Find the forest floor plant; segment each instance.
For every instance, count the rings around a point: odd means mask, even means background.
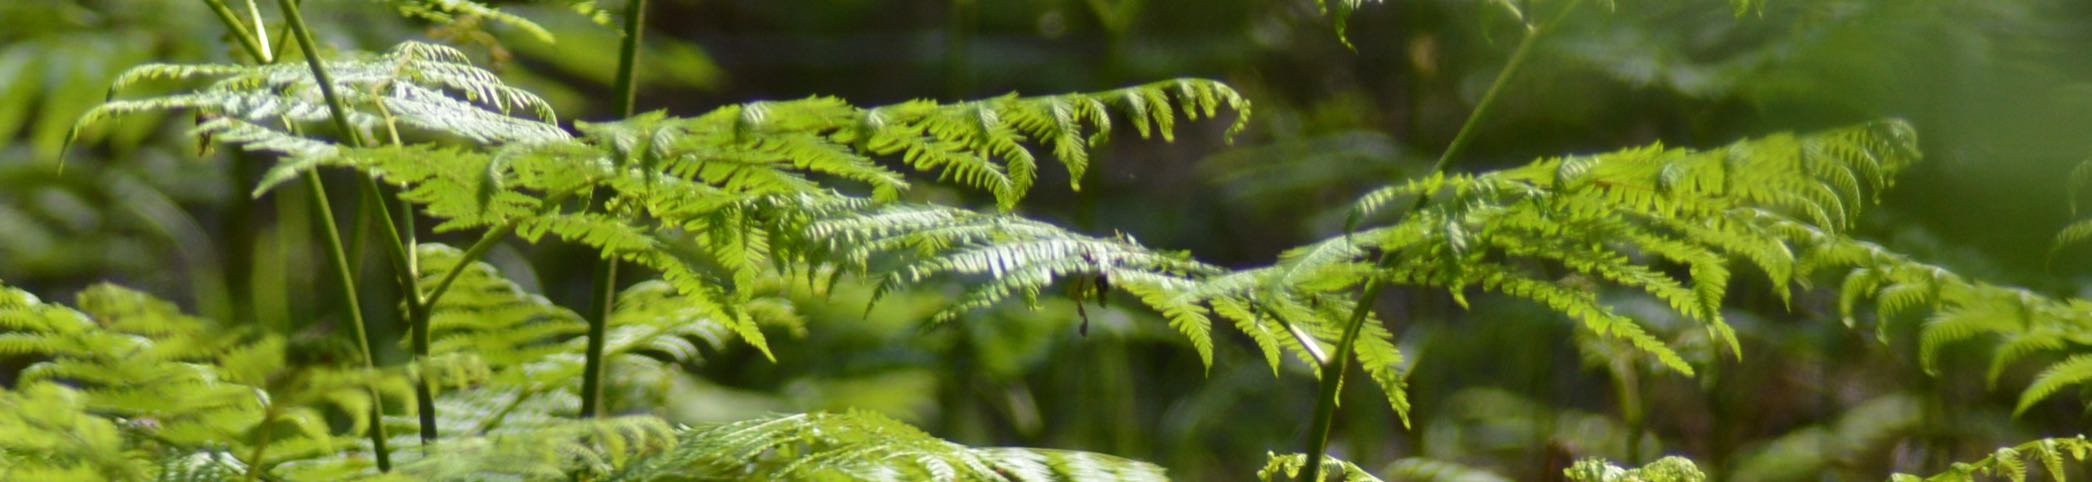
[[[1042,156],[1051,154],[1079,187],[1094,148],[1119,125],[1170,140],[1180,121],[1234,115],[1230,138],[1250,117],[1249,101],[1221,82],[1180,78],[1101,92],[859,107],[827,96],[729,105],[694,117],[633,112],[644,0],[627,3],[616,88],[622,120],[563,125],[539,96],[512,86],[450,47],[406,41],[383,53],[324,52],[294,0],[277,2],[291,52],[251,7],[251,26],[221,0],[205,0],[253,64],[146,64],[116,79],[111,100],[81,116],[75,132],[133,113],[194,112],[196,137],[274,159],[252,191],[257,197],[302,180],[321,224],[332,276],[358,349],[347,357],[292,348],[291,334],[186,316],[171,303],[110,285],[92,287],[67,308],[11,288],[0,293],[0,352],[39,356],[0,397],[0,476],[28,479],[284,480],[497,478],[615,480],[925,479],[930,480],[1160,480],[1156,465],[1089,452],[959,446],[872,412],[789,414],[725,424],[680,427],[653,415],[608,416],[642,409],[700,348],[737,340],[770,357],[765,330],[801,325],[778,286],[868,283],[878,296],[950,280],[966,282],[955,303],[930,316],[938,324],[1015,298],[1030,302],[1055,285],[1073,285],[1080,297],[1124,291],[1187,338],[1203,364],[1214,363],[1213,323],[1226,322],[1252,342],[1276,375],[1289,356],[1321,377],[1304,455],[1273,455],[1260,476],[1374,481],[1372,473],[1326,455],[1344,372],[1356,361],[1398,416],[1408,419],[1404,356],[1373,308],[1386,286],[1443,290],[1464,306],[1471,291],[1501,294],[1583,322],[1582,330],[1687,377],[1696,369],[1670,344],[1599,297],[1602,288],[1646,294],[1702,328],[1708,340],[1738,358],[1743,351],[1722,310],[1736,268],[1755,268],[1783,301],[1825,273],[1839,274],[1840,305],[1850,321],[1860,300],[1876,300],[1879,328],[1896,312],[1933,307],[1920,354],[1929,369],[1938,347],[1992,333],[2002,340],[1994,366],[2081,344],[2092,331],[2091,305],[1968,280],[1845,234],[1862,212],[1919,154],[1912,126],[1894,119],[1800,134],[1777,133],[1701,150],[1652,146],[1551,158],[1482,174],[1449,171],[1492,104],[1544,35],[1580,2],[1558,3],[1549,19],[1534,22],[1430,173],[1370,191],[1355,204],[1347,232],[1290,250],[1268,267],[1229,269],[1141,245],[1129,236],[1091,236],[1011,213],[1039,179]],[[377,363],[349,248],[329,205],[322,170],[343,170],[358,182],[359,214],[374,224],[397,285],[411,362],[395,367]],[[604,259],[585,314],[532,294],[483,259],[498,242],[552,239],[589,248]],[[2033,457],[2053,475],[2090,448],[2078,437],[2011,446],[1931,480],[1965,480],[1981,472],[2024,476]],[[1705,480],[1693,462],[1671,456],[1634,469],[1586,459],[1564,472],[1575,480]],[[908,200],[909,169],[986,193],[993,212]],[[529,21],[471,2],[391,0],[401,11],[436,19],[487,18],[543,33]],[[2082,355],[2051,366],[2022,396],[2021,408],[2092,378]],[[416,219],[435,219],[430,233],[480,232],[467,249],[419,240]],[[619,290],[620,264],[656,277]],[[167,94],[127,95],[147,84],[180,86]],[[419,445],[391,439],[390,428],[416,431]],[[1339,21],[1358,1],[1333,4]]]

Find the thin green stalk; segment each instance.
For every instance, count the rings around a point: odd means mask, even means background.
[[[1627,423],[1629,430],[1626,462],[1638,465],[1644,462],[1641,441],[1645,426],[1645,414],[1641,397],[1639,375],[1631,356],[1613,361],[1609,367],[1614,383],[1615,393],[1623,418]]]
[[[329,107],[333,123],[352,146],[361,147],[367,143],[348,119],[348,108],[336,90],[320,56],[310,28],[305,22],[298,4],[295,0],[277,0],[293,38],[304,55],[318,88]],[[417,278],[411,270],[409,249],[401,238],[400,228],[381,196],[382,192],[374,179],[364,175],[359,187],[375,199],[372,204],[390,243],[390,254],[406,294],[408,318],[417,322],[411,328],[418,338],[426,338],[426,316],[420,315],[419,292],[416,286]],[[424,381],[417,385],[417,401],[421,423],[420,432],[422,443],[426,446],[438,437],[435,409],[431,392]],[[426,344],[417,344],[415,356],[417,361],[426,361]]]
[[[591,291],[590,320],[582,394],[583,398],[580,416],[585,418],[600,416],[603,402],[602,378],[604,367],[604,340],[610,315],[613,309],[619,261],[614,257],[606,257],[594,280],[595,285]],[[646,0],[630,0],[627,5],[615,89],[622,117],[630,117],[636,112],[637,65],[640,41],[644,32]]]
[[[231,30],[239,45],[259,62],[265,64],[270,63],[273,59],[266,47],[261,44],[260,36],[250,30],[243,22],[239,20],[237,14],[221,0],[202,0],[227,28]],[[255,28],[260,30],[261,26],[258,22]]]
[[[1319,482],[1322,474],[1320,469],[1334,421],[1341,383],[1348,369],[1356,341],[1375,301],[1388,285],[1378,277],[1367,279],[1353,310],[1347,318],[1344,330],[1331,355],[1321,367],[1317,402],[1306,443],[1306,463],[1300,480],[1311,482]],[[1493,105],[1498,97],[1529,57],[1538,40],[1547,30],[1561,21],[1580,4],[1580,0],[1571,0],[1547,23],[1537,26],[1528,25],[1526,34],[1515,48],[1505,67],[1498,74],[1434,165],[1431,174],[1443,173],[1453,165],[1459,154],[1470,143],[1480,121]],[[1385,252],[1375,261],[1376,271],[1389,270],[1397,259],[1394,252]],[[1407,213],[1412,214],[1421,210],[1429,203],[1430,195],[1419,196]]]
[[[273,439],[272,423],[278,414],[278,405],[271,403],[266,410],[258,427],[260,428],[259,441],[253,449],[249,459],[251,464],[244,480],[248,482],[253,482],[266,470],[263,463],[266,451]]]
[[[319,217],[324,230],[328,257],[342,292],[342,301],[348,313],[351,325],[359,342],[362,361],[366,370],[375,370],[373,346],[362,312],[354,273],[348,262],[348,257],[322,181],[316,172],[308,171],[305,175],[309,205]],[[221,0],[204,0],[229,30],[233,32],[240,45],[261,64],[273,63],[277,57],[271,54],[261,36],[266,27],[258,21],[253,30],[249,30]],[[387,431],[383,424],[382,410],[383,402],[382,394],[372,386],[369,391],[373,401],[369,415],[371,428],[370,434],[376,464],[381,472],[389,472],[391,465]],[[286,8],[286,15],[297,29],[303,29],[302,18],[297,15],[295,5],[289,0],[280,0]],[[308,50],[308,55],[316,72],[321,72],[315,56]],[[346,124],[345,119],[337,110],[337,123]],[[321,80],[322,88],[331,90],[331,86]]]
[[[343,302],[349,314],[352,327],[359,343],[365,370],[375,370],[372,341],[366,327],[362,313],[354,274],[348,263],[348,259],[337,225],[326,197],[325,187],[316,171],[306,171],[305,176],[310,204],[320,218],[318,223],[324,231],[328,257],[342,290]],[[387,444],[388,435],[382,420],[383,397],[374,386],[368,391],[373,399],[370,413],[371,437],[376,462],[381,472],[389,471],[391,466]]]
[[[619,264],[615,258],[605,258],[594,280],[594,289],[591,294],[590,319],[583,385],[583,404],[579,415],[584,418],[602,416],[604,356],[608,321],[613,307]]]

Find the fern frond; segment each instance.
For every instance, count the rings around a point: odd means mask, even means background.
[[[2066,461],[2085,462],[2088,452],[2092,452],[2092,442],[2081,435],[2076,437],[2045,438],[2010,447],[2001,447],[1982,459],[1965,463],[1956,463],[1947,471],[1928,477],[1921,478],[1910,474],[1895,474],[1891,480],[1897,482],[1974,482],[1978,480],[1996,480],[1988,478],[1977,478],[1982,475],[2001,477],[2017,482],[2028,480],[2029,468],[2028,458],[2037,459],[2045,471],[2052,479],[2061,482],[2064,478]]]
[[[1264,467],[1258,471],[1259,479],[1268,482],[1283,480],[1298,480],[1307,463],[1304,454],[1287,454],[1267,453],[1267,461]],[[1317,481],[1328,480],[1339,482],[1383,482],[1378,478],[1350,462],[1326,456],[1322,460],[1322,466],[1312,469],[1318,471],[1312,479]]]
[[[57,383],[24,383],[15,390],[0,390],[0,431],[9,435],[0,438],[0,472],[11,478],[44,480],[142,480],[147,478],[152,452],[128,443],[117,421],[90,414],[86,395]]]
[[[1405,482],[1510,482],[1510,479],[1484,469],[1469,466],[1454,462],[1418,457],[1409,457],[1396,460],[1387,467],[1384,472],[1391,480]]]
[[[2067,386],[2082,384],[2092,380],[2092,354],[2080,354],[2051,365],[2040,373],[2031,385],[2023,391],[2015,408],[2015,414],[2022,413],[2038,402],[2054,394]]]
[[[448,246],[424,243],[418,249],[421,286],[432,288],[453,269],[464,270],[430,309],[430,356],[468,355],[478,358],[488,366],[516,367],[567,351],[564,341],[582,334],[588,327],[581,316],[538,295],[528,293],[482,261],[460,268],[462,251]]]
[[[269,471],[277,464],[325,458],[342,471],[369,469],[369,459],[342,457],[362,447],[356,435],[365,432],[374,392],[406,397],[413,391],[401,374],[326,366],[290,366],[287,346],[283,338],[227,328],[202,319],[181,314],[172,303],[110,285],[98,285],[80,293],[77,310],[46,304],[19,290],[0,287],[0,345],[14,353],[38,355],[39,360],[15,375],[26,399],[0,391],[0,403],[24,404],[7,414],[29,414],[49,419],[43,426],[19,431],[51,434],[69,442],[42,443],[45,449],[22,447],[25,454],[91,443],[104,452],[97,465],[120,457],[153,457],[164,451],[178,451],[191,458],[133,465],[189,475]],[[70,471],[110,469],[71,467],[79,454],[47,453],[52,468]],[[39,474],[33,463],[10,475]],[[108,437],[116,437],[120,447],[107,448]],[[335,427],[333,420],[350,420],[347,427]],[[13,449],[0,450],[4,460]]]
[[[526,431],[515,431],[468,438],[448,439],[384,475],[380,480],[443,480],[508,478],[535,480],[609,475],[672,447],[677,439],[677,432],[659,418],[639,416],[592,420],[562,420]]]
[[[376,131],[395,132],[405,127],[487,144],[560,142],[571,137],[559,127],[549,104],[535,95],[503,84],[496,75],[468,64],[463,53],[444,46],[407,41],[380,55],[325,62],[338,92],[352,112],[346,113],[351,125],[361,132],[339,134],[372,137]],[[295,136],[293,128],[320,124],[331,116],[328,104],[321,97],[308,67],[286,63],[258,66],[149,64],[132,68],[113,82],[111,97],[144,80],[163,79],[188,80],[212,79],[205,88],[148,98],[111,100],[83,114],[76,123],[75,131],[124,115],[155,112],[190,111],[243,120],[248,124],[199,127],[200,132],[214,134],[220,128],[253,129],[263,125]],[[529,110],[538,120],[510,116],[511,109]]]
[[[1629,469],[1614,465],[1601,459],[1589,458],[1580,460],[1563,472],[1569,480],[1580,482],[1704,482],[1708,477],[1689,459],[1673,456],[1668,456],[1641,467]]]
[[[1010,448],[974,448],[940,440],[907,425],[870,412],[783,415],[689,430],[682,435],[681,442],[664,453],[633,464],[609,479],[624,481],[730,480],[840,480],[885,479],[1023,481],[1102,480],[1166,480],[1160,467],[1131,460],[1080,452]]]

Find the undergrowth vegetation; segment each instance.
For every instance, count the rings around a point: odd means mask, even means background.
[[[1949,407],[1917,387],[1864,400],[1820,425],[1780,420],[1794,432],[1737,450],[1719,427],[1653,427],[1651,416],[1678,405],[1652,388],[1681,380],[1699,393],[1733,391],[1755,362],[1790,357],[1770,339],[1825,325],[1942,382],[1979,379],[1986,390],[2012,392],[2010,420],[2092,391],[2092,302],[2059,289],[2019,288],[1900,250],[1874,237],[1876,209],[1929,157],[1926,125],[1893,115],[1702,137],[1695,142],[1635,141],[1465,170],[1469,157],[1528,159],[1483,146],[1506,139],[1483,132],[1548,64],[1537,57],[1578,59],[1599,76],[1690,96],[1774,96],[1743,81],[1748,70],[1804,56],[1798,46],[1867,15],[1749,0],[1416,2],[1482,20],[1508,56],[1467,81],[1475,96],[1437,154],[1398,167],[1331,162],[1322,156],[1411,157],[1383,133],[1288,137],[1284,128],[1317,121],[1280,95],[1276,110],[1255,93],[1262,82],[1163,76],[1108,89],[860,103],[806,92],[701,110],[638,110],[645,84],[713,85],[697,66],[667,77],[647,73],[650,55],[702,62],[692,50],[646,45],[648,2],[386,1],[310,6],[294,0],[153,2],[156,16],[98,38],[164,34],[202,36],[202,47],[82,60],[102,75],[43,75],[27,67],[0,70],[0,136],[23,132],[23,153],[46,170],[0,171],[0,184],[37,187],[19,209],[0,203],[0,242],[11,270],[32,283],[0,285],[0,355],[10,357],[0,395],[0,477],[12,480],[1165,480],[1217,476],[1266,480],[1512,480],[1497,472],[1579,481],[1844,480],[1835,474],[1885,467],[1928,474],[1868,473],[1893,480],[2060,479],[2080,471],[2091,444],[2074,427],[2013,439],[2007,445],[1960,451],[1962,434],[1925,432]],[[839,377],[865,366],[937,365],[953,401],[991,392],[995,422],[1036,435],[1062,397],[1091,413],[1089,390],[1132,385],[1125,352],[1029,348],[1072,323],[1076,344],[1166,346],[1198,387],[1247,386],[1296,403],[1267,414],[1207,400],[1169,402],[1168,414],[1213,410],[1215,424],[1276,425],[1281,439],[1249,440],[1265,458],[1217,460],[1216,468],[1142,459],[1131,444],[975,444],[981,433],[934,436],[909,410],[763,403],[765,416],[689,416],[709,369],[757,373],[795,358],[871,360],[821,373]],[[1133,162],[1107,144],[1251,144],[1215,160],[1242,200],[1272,209],[1338,192],[1343,201],[1308,207],[1317,230],[1256,261],[1215,260],[1056,213],[1035,191],[1075,196]],[[1445,316],[1430,305],[1540,335],[1575,360],[1538,359],[1544,379],[1579,361],[1611,387],[1600,414],[1544,398],[1412,375],[1463,363],[1411,327]],[[149,158],[215,158],[231,241],[213,256],[184,254],[190,292],[177,296],[85,281],[68,303],[23,290],[36,284],[37,272],[151,271],[157,259],[117,259],[170,239],[185,254],[213,237],[156,185]],[[1730,64],[1695,65],[1695,54],[1632,50],[1595,31],[1654,38],[1664,15],[1713,19],[1744,31],[1790,21],[1794,27]],[[551,65],[579,79],[605,76],[560,62],[561,51],[511,49],[572,36],[616,52],[608,95],[584,115],[556,112],[580,95]],[[1381,8],[1424,8],[1347,0],[1281,3],[1314,11],[1312,33],[1348,53],[1382,39],[1361,18]],[[336,48],[353,22],[309,20],[303,9],[378,10],[365,20],[426,25],[427,41],[392,36],[376,51]],[[100,16],[101,2],[36,1],[0,7],[0,24]],[[63,66],[61,33],[0,48],[0,66]],[[982,381],[1057,358],[1096,378],[1033,392],[1038,379]],[[41,218],[119,209],[137,225],[77,222],[64,256]],[[826,344],[855,325],[904,324],[903,337],[873,340],[862,359]],[[547,277],[516,253],[526,249],[586,262]],[[2052,258],[2092,236],[2085,221],[2055,234]],[[1089,2],[1105,28],[1143,3]],[[779,392],[814,399],[852,385],[795,385]],[[1481,363],[1519,363],[1514,347],[1481,347]],[[1407,431],[1401,458],[1366,441]],[[911,353],[894,339],[938,339],[934,354]],[[259,230],[256,203],[274,202],[275,228]],[[1020,311],[1067,318],[1060,326],[1027,322]],[[908,391],[898,377],[859,390]],[[1371,397],[1347,396],[1344,384],[1370,387]],[[1860,0],[1839,6],[1906,12]]]

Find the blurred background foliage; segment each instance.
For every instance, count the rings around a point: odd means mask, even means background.
[[[1079,194],[1049,173],[1024,213],[1102,235],[1117,232],[1227,266],[1262,265],[1283,249],[1340,231],[1346,204],[1368,187],[1427,171],[1522,36],[1520,12],[1570,1],[1394,0],[1367,4],[1350,16],[1347,48],[1311,0],[710,0],[656,1],[645,46],[640,107],[692,115],[731,102],[834,94],[857,104],[1091,90],[1186,74],[1229,81],[1258,104],[1251,129],[1230,147],[1220,141],[1225,122],[1201,123],[1176,143],[1110,143]],[[1855,234],[1974,277],[2060,295],[2092,294],[2092,269],[2082,248],[2049,254],[2048,239],[2070,219],[2063,179],[2092,149],[2092,3],[2072,0],[1775,0],[1737,16],[1724,0],[1619,0],[1586,4],[1546,38],[1477,132],[1467,169],[1513,166],[1543,155],[1601,151],[1653,142],[1701,148],[1752,135],[1900,116],[1917,125],[1926,155]],[[1540,308],[1484,298],[1462,311],[1444,293],[1395,290],[1378,305],[1413,360],[1414,427],[1404,429],[1367,384],[1351,383],[1333,450],[1393,480],[1547,480],[1582,455],[1642,464],[1666,454],[1688,455],[1719,480],[1860,480],[1896,471],[1926,473],[2031,437],[2076,434],[2092,423],[2083,395],[2059,397],[2012,418],[2015,391],[1983,384],[1984,353],[1949,351],[1937,377],[1919,370],[1908,322],[1882,338],[1838,324],[1834,301],[1819,293],[1784,304],[1760,281],[1739,276],[1729,318],[1745,340],[1743,361],[1721,355],[1690,329],[1668,332],[1704,372],[1691,379],[1668,373]],[[978,312],[956,323],[921,325],[957,291],[925,289],[893,294],[867,311],[868,288],[844,283],[832,294],[789,288],[807,322],[803,333],[778,333],[775,364],[742,347],[709,354],[678,379],[663,413],[684,422],[738,420],[768,412],[870,408],[964,444],[1075,447],[1157,462],[1185,481],[1248,478],[1266,451],[1297,451],[1310,407],[1311,377],[1272,377],[1246,340],[1223,340],[1210,371],[1152,313],[1059,300]],[[0,279],[37,293],[69,293],[100,279],[161,293],[209,316],[319,331],[310,215],[292,190],[250,200],[257,160],[199,149],[180,123],[141,119],[89,133],[64,153],[66,131],[122,68],[145,62],[231,61],[237,54],[200,1],[184,0],[11,0],[0,3]],[[307,8],[326,44],[369,51],[412,37],[458,44],[514,83],[545,95],[567,119],[606,120],[617,33],[564,3],[490,2],[547,27],[557,44],[505,26],[467,22],[432,28],[360,1],[319,1]],[[594,256],[566,246],[509,243],[488,260],[563,305],[582,305]],[[1623,294],[1612,301],[1656,326],[1687,326],[1656,302]],[[399,330],[388,309],[371,309],[378,331]],[[2033,373],[2007,371],[1998,387],[2022,387]],[[959,200],[965,193],[924,189],[911,194]]]

